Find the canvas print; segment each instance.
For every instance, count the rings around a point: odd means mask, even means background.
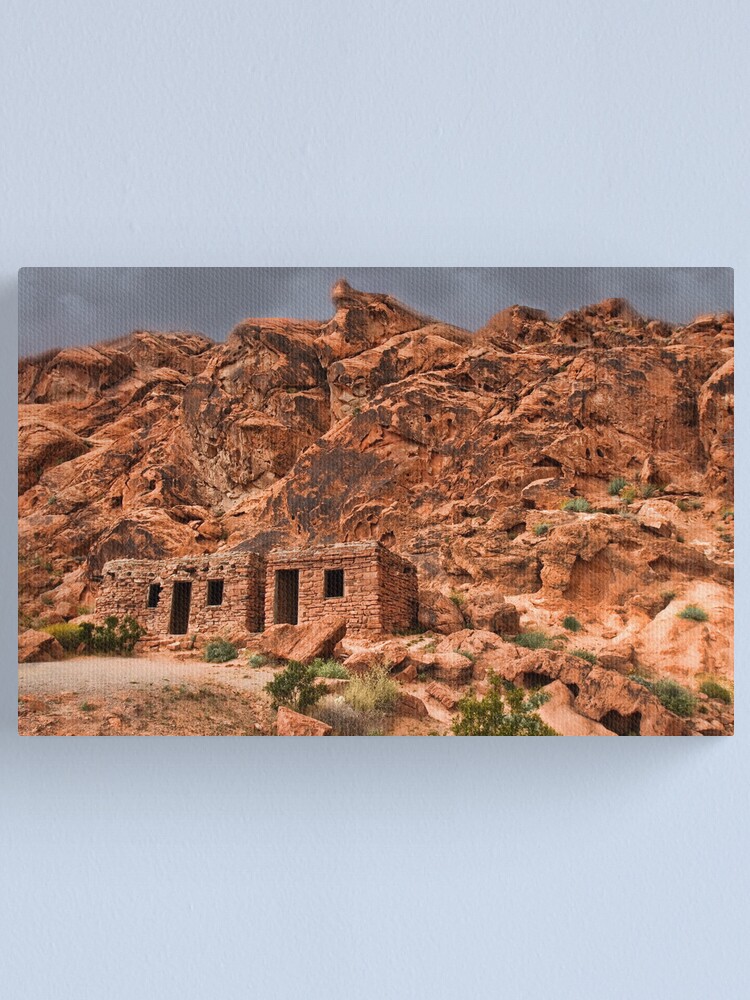
[[[733,327],[731,270],[701,268],[291,268],[169,269],[27,268],[19,274],[19,732],[24,735],[567,736],[721,736],[733,733]]]

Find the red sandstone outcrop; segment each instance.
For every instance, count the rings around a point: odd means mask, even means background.
[[[250,639],[247,644],[251,652],[264,654],[277,660],[295,660],[305,664],[318,657],[329,657],[346,633],[346,619],[333,617],[308,624],[295,625],[287,624],[272,625],[262,633]]]
[[[19,635],[19,647],[18,658],[20,663],[45,661],[62,659],[64,655],[62,647],[54,637],[46,632],[31,629],[23,632]]]
[[[276,728],[276,735],[281,736],[326,736],[331,735],[333,731],[330,725],[282,706],[278,709]]]
[[[137,332],[109,343],[50,351],[19,365],[21,611],[26,623],[67,618],[94,604],[104,561],[127,557],[167,558],[243,547],[265,553],[275,547],[377,539],[415,563],[420,579],[420,627],[445,635],[472,628],[503,634],[537,626],[559,635],[563,616],[574,613],[588,624],[579,644],[601,655],[600,664],[621,677],[632,667],[692,679],[706,670],[725,678],[731,675],[733,384],[733,317],[700,317],[683,328],[641,317],[623,300],[611,299],[556,319],[519,305],[497,314],[476,335],[439,322],[382,295],[358,292],[342,281],[334,290],[335,316],[327,322],[274,319],[246,319],[220,344],[194,333]],[[663,612],[666,592],[683,601],[710,602],[710,625],[693,627]],[[621,475],[636,488],[630,504],[608,493],[608,482]],[[563,512],[559,507],[575,496],[589,501],[592,513]],[[482,676],[482,651],[473,675]]]

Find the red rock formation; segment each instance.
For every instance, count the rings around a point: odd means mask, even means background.
[[[92,605],[103,561],[120,557],[164,557],[245,547],[265,552],[274,546],[374,539],[409,557],[419,571],[422,627],[457,633],[468,625],[503,632],[523,626],[558,629],[566,612],[588,616],[589,644],[627,664],[613,647],[619,635],[634,637],[664,608],[662,594],[710,584],[715,607],[731,607],[733,407],[732,316],[702,317],[683,328],[642,318],[623,300],[612,299],[556,319],[518,305],[494,316],[476,335],[422,316],[385,295],[360,293],[341,281],[334,290],[335,316],[327,323],[248,318],[221,344],[197,334],[137,332],[111,343],[55,351],[20,362],[19,376],[21,609],[28,624]],[[701,661],[726,678],[732,672],[724,625]],[[629,506],[607,493],[608,482],[620,475],[637,489]],[[562,512],[560,506],[572,497],[587,498],[593,513]],[[638,669],[649,659],[649,642],[637,644]],[[637,495],[647,484],[657,499]]]

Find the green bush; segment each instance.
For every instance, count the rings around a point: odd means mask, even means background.
[[[80,625],[66,622],[47,625],[43,630],[47,632],[55,638],[66,652],[75,652],[83,642],[84,636]]]
[[[699,622],[705,622],[709,620],[709,615],[704,609],[697,605],[688,605],[679,613],[678,617],[687,620]]]
[[[87,652],[99,654],[132,655],[136,644],[147,631],[131,616],[127,615],[121,620],[116,616],[108,616],[105,620],[103,625],[95,625],[89,622],[81,623],[79,627],[81,631],[84,646]]]
[[[618,496],[622,490],[626,487],[627,481],[624,477],[618,476],[611,480],[608,485],[608,494],[611,496]]]
[[[641,685],[649,690],[657,697],[664,707],[681,717],[688,717],[694,714],[697,704],[697,700],[694,694],[676,682],[667,678],[655,680],[634,673],[629,675],[630,680]]]
[[[475,663],[477,659],[477,655],[473,652],[466,650],[462,649],[458,649],[457,652],[461,655],[468,659],[470,662]]]
[[[534,527],[533,531],[534,535],[538,537],[546,535],[549,531],[551,527],[549,523],[545,522],[541,522]]]
[[[660,492],[660,487],[652,483],[646,483],[640,485],[640,494],[642,498],[647,499],[652,498]]]
[[[665,608],[674,600],[677,595],[675,591],[667,590],[661,592],[661,598],[664,602],[664,606]]]
[[[631,486],[626,486],[621,492],[620,494],[623,504],[627,506],[636,498],[636,492],[635,487]]]
[[[660,679],[647,685],[653,693],[668,710],[681,717],[688,717],[694,714],[696,703],[696,698],[691,692],[674,681],[667,679]]]
[[[237,658],[238,654],[237,646],[223,638],[217,638],[208,642],[205,648],[204,655],[205,662],[226,662]]]
[[[249,666],[257,669],[269,664],[269,657],[262,653],[254,653],[249,656],[248,661]]]
[[[576,649],[572,651],[572,655],[576,656],[588,662],[593,665],[597,663],[597,656],[592,652],[587,650],[581,649]]]
[[[460,715],[452,724],[453,734],[461,736],[555,736],[560,734],[544,723],[536,711],[550,697],[542,691],[527,696],[523,690],[507,684],[497,675],[490,671],[487,677],[489,691],[480,701],[471,689],[459,702],[457,707]]]
[[[731,704],[733,700],[733,696],[730,690],[717,682],[713,680],[704,680],[700,686],[700,692],[704,694],[710,698],[719,700],[727,704]]]
[[[581,631],[583,627],[579,620],[573,615],[568,615],[563,618],[562,625],[566,630],[573,632],[577,632]]]
[[[545,632],[541,630],[529,630],[515,636],[512,641],[519,646],[530,649],[553,648],[554,644],[554,639]]]
[[[315,671],[317,677],[332,679],[347,679],[351,676],[342,663],[332,658],[315,658],[310,665]]]
[[[325,686],[316,684],[316,675],[313,667],[291,659],[285,669],[265,686],[265,691],[271,696],[273,708],[277,709],[283,705],[291,708],[304,714],[309,709],[319,701],[327,692]]]
[[[591,505],[588,500],[582,497],[576,497],[568,500],[564,503],[562,509],[565,511],[581,513],[582,512],[590,512],[592,509]]]

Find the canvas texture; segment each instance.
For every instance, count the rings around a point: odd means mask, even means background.
[[[498,736],[725,736],[733,733],[733,329],[730,273],[720,269],[369,269],[377,292],[354,285],[362,269],[268,269],[28,269],[20,273],[19,456],[19,732],[25,735]],[[605,290],[592,305],[584,291]]]

